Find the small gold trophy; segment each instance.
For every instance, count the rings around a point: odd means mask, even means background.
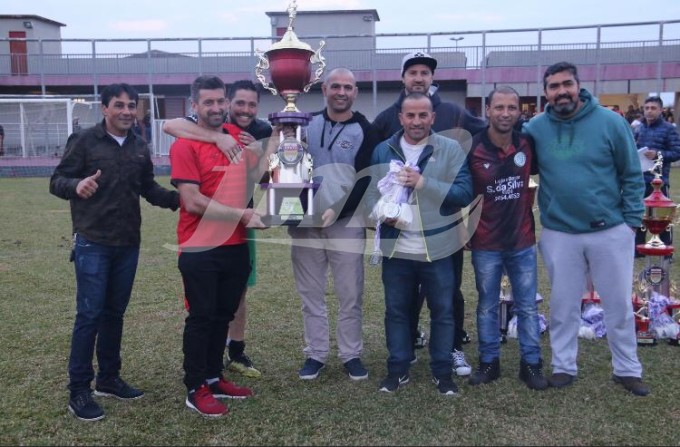
[[[266,225],[298,225],[303,221],[314,221],[313,194],[319,185],[312,181],[313,160],[303,144],[302,129],[312,120],[312,114],[299,111],[295,103],[300,94],[305,93],[321,78],[325,67],[325,59],[320,55],[325,42],[321,40],[319,48],[315,51],[307,44],[298,39],[293,28],[298,3],[294,0],[288,6],[289,24],[287,30],[279,42],[273,44],[270,49],[263,53],[256,49],[259,60],[255,70],[256,77],[265,88],[275,95],[280,95],[287,103],[282,111],[269,114],[269,121],[276,126],[294,128],[294,135],[285,136],[282,130],[280,134],[281,142],[276,152],[269,157],[270,182],[260,185],[265,191],[267,206],[267,212],[263,219]],[[314,78],[310,79],[312,64],[318,64]],[[269,70],[272,87],[263,74]]]

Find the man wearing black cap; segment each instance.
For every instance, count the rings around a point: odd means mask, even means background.
[[[462,136],[462,139],[470,138],[487,127],[483,120],[472,115],[464,109],[456,104],[448,102],[443,102],[437,92],[439,86],[433,83],[433,77],[437,64],[437,60],[425,52],[415,52],[405,55],[402,61],[402,80],[404,88],[395,102],[376,117],[373,124],[383,141],[387,139],[402,128],[399,117],[402,102],[407,95],[414,92],[426,94],[431,98],[435,115],[432,131],[439,132],[461,128],[471,134]],[[452,355],[453,368],[455,373],[460,376],[471,374],[471,368],[465,359],[462,349],[463,341],[467,336],[463,326],[464,318],[464,299],[460,289],[462,277],[463,259],[463,249],[453,254],[453,261],[455,281],[454,304],[454,317],[455,325],[454,348]],[[413,301],[411,328],[415,348],[424,347],[426,342],[424,334],[418,326],[420,313],[425,298],[422,294]],[[414,352],[413,361],[417,360]]]

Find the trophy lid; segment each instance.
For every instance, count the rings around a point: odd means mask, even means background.
[[[659,178],[654,178],[651,183],[653,188],[653,192],[648,196],[644,199],[644,203],[647,208],[675,208],[676,204],[664,194],[661,190],[661,186],[663,185],[663,181]]]
[[[293,0],[290,4],[287,10],[289,15],[289,23],[286,31],[279,42],[274,43],[267,52],[283,49],[298,49],[308,51],[314,53],[311,46],[299,40],[294,31],[293,23],[295,19],[297,10],[297,1]]]

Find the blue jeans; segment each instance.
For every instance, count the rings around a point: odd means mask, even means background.
[[[431,262],[397,258],[383,258],[382,279],[385,295],[385,326],[387,346],[389,353],[387,361],[388,376],[401,376],[408,372],[413,353],[413,342],[410,329],[411,313],[414,300],[418,299],[417,288],[421,283],[431,316],[429,349],[431,372],[436,377],[450,377],[452,372],[451,357],[454,333],[453,304],[452,298],[455,284],[451,256]]]
[[[526,363],[535,364],[541,360],[540,343],[540,328],[536,301],[537,277],[536,246],[518,250],[496,251],[472,250],[472,261],[475,273],[476,286],[479,297],[477,311],[480,362],[490,362],[500,357],[499,299],[500,293],[500,283],[504,268],[512,286],[513,310],[517,317],[517,326],[521,357]]]
[[[90,383],[94,379],[93,358],[95,346],[99,369],[98,380],[104,380],[118,377],[121,367],[120,351],[123,328],[123,317],[130,298],[138,262],[139,246],[110,246],[91,242],[81,235],[76,235],[74,258],[77,290],[76,297],[76,317],[73,330],[69,366],[69,390],[73,394],[90,389]]]

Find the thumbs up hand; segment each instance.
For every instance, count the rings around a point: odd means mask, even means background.
[[[98,188],[98,184],[97,181],[101,175],[101,170],[97,170],[97,172],[91,176],[85,178],[79,182],[76,188],[76,193],[80,198],[84,199],[88,199],[95,194]]]

